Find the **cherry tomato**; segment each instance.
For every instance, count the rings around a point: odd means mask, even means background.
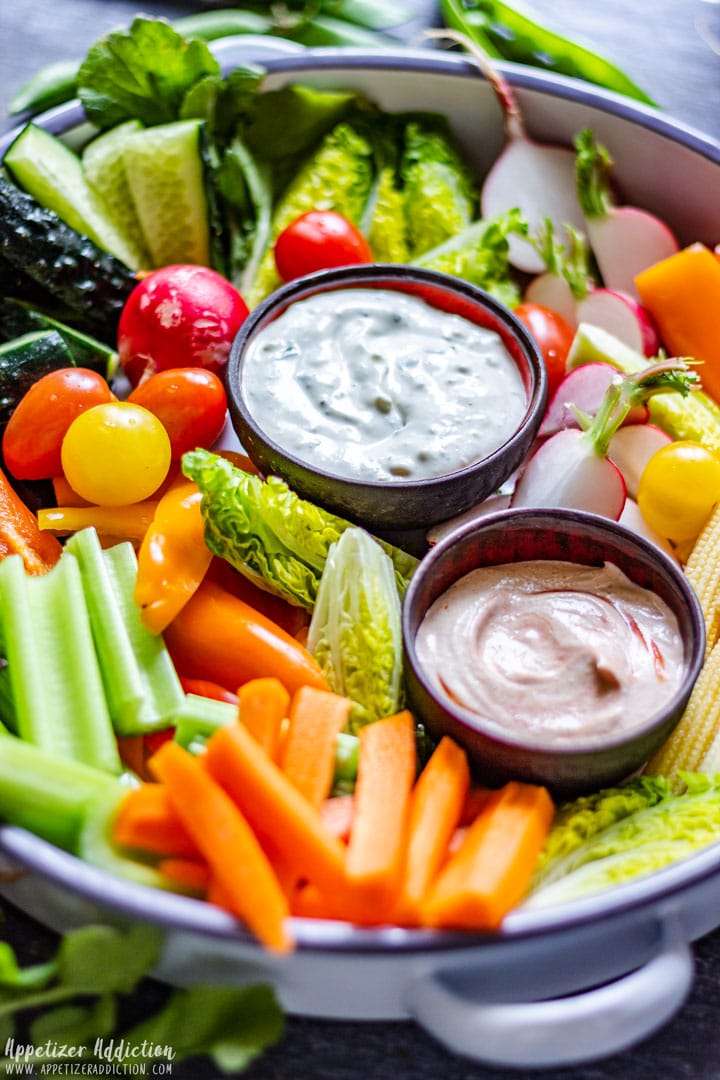
[[[107,381],[91,369],[68,367],[51,372],[37,380],[22,397],[11,416],[2,438],[2,450],[6,466],[11,474],[18,479],[36,480],[57,477],[62,474],[61,445],[66,432],[73,420],[82,412],[93,406],[112,401],[114,396]]]
[[[211,371],[201,368],[179,368],[159,372],[140,383],[129,395],[128,400],[147,409],[161,420],[170,438],[173,460],[179,459],[185,452],[199,447],[210,448],[222,431],[226,419],[227,399],[223,381]]]
[[[567,356],[575,334],[573,327],[560,315],[551,309],[535,303],[526,302],[514,307],[514,313],[525,326],[533,337],[543,357],[548,377],[548,392],[551,396],[566,373],[566,364]]]
[[[196,265],[171,265],[152,271],[133,289],[121,313],[118,330],[118,353],[122,368],[133,387],[156,372],[179,367],[201,367],[222,374],[233,339],[249,310],[237,289],[224,277],[210,268]]]
[[[293,221],[277,238],[274,249],[275,262],[280,277],[286,282],[313,272],[331,268],[372,262],[373,258],[368,242],[356,226],[340,214],[333,211],[312,210],[302,215]]]
[[[660,536],[677,543],[693,539],[698,535],[714,506],[720,499],[720,457],[699,444],[689,441],[675,441],[658,450],[649,460],[640,477],[637,500],[642,515],[646,521]]]
[[[62,465],[67,480],[75,492],[92,503],[107,506],[129,504],[146,499],[156,491],[167,475],[171,460],[171,441],[160,420],[145,408],[133,403],[118,401],[95,406],[80,414],[69,427],[62,444]]]

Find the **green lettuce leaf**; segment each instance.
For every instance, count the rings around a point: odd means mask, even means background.
[[[376,262],[403,263],[409,261],[409,250],[404,195],[402,189],[397,185],[394,169],[389,166],[384,166],[379,171],[360,226],[366,236]]]
[[[404,133],[405,147],[400,169],[403,186],[406,218],[411,252],[414,258],[436,247],[467,228],[475,214],[477,199],[472,177],[443,122],[436,120],[432,124],[412,119],[406,124]]]
[[[349,727],[354,731],[365,724],[397,712],[402,704],[402,639],[399,598],[391,559],[375,540],[362,529],[354,527],[346,530],[332,546],[326,560],[308,633],[308,648],[320,665],[334,691],[351,699],[353,703]]]
[[[596,830],[585,816],[591,807],[582,804],[577,811],[578,834],[586,833],[589,838],[564,850],[563,844],[555,844],[557,855],[546,861],[532,885],[524,908],[540,908],[594,893],[648,874],[717,842],[720,832],[720,777],[712,778],[699,775],[683,775],[687,790],[676,796],[662,779],[653,780],[644,788],[634,781],[625,799],[622,789],[612,789],[595,797],[602,824]],[[573,818],[572,806],[566,809],[560,828],[571,831]]]
[[[108,128],[129,119],[138,119],[147,125],[167,123],[178,119],[186,93],[200,80],[208,76],[220,76],[220,66],[205,42],[195,38],[184,38],[166,20],[137,16],[128,29],[113,31],[102,38],[91,47],[78,72],[77,91],[89,120],[101,129]]]
[[[183,473],[197,483],[203,495],[201,507],[205,525],[205,537],[208,548],[262,588],[308,610],[314,607],[323,569],[332,545],[351,524],[295,494],[281,479],[272,476],[265,480],[239,469],[226,459],[207,450],[193,450],[182,456]],[[379,540],[392,559],[399,591],[404,592],[418,559],[391,545]]]
[[[348,122],[344,121],[337,125],[324,137],[316,151],[307,159],[276,205],[273,216],[272,233],[269,246],[261,262],[256,276],[245,297],[249,306],[253,307],[281,284],[275,265],[272,244],[281,231],[300,215],[311,210],[334,210],[355,223],[359,221],[368,198],[373,180],[373,156],[371,143]]]
[[[513,209],[494,218],[476,221],[461,232],[415,259],[416,265],[450,274],[459,277],[486,290],[508,306],[512,307],[520,301],[520,286],[514,276],[509,260],[508,236],[515,234],[525,237],[528,233],[528,223],[519,210]]]

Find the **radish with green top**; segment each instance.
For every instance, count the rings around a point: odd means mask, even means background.
[[[529,459],[519,477],[512,499],[512,507],[555,507],[588,511],[618,520],[625,506],[627,491],[625,480],[620,470],[608,455],[611,440],[635,403],[641,403],[659,391],[676,390],[685,395],[698,380],[696,374],[689,371],[683,361],[672,359],[655,364],[636,375],[627,375],[609,384],[595,417],[590,417],[578,411],[579,428],[565,428],[544,441]]]
[[[629,205],[616,205],[610,181],[613,162],[608,150],[597,142],[589,129],[585,129],[575,138],[576,160],[575,172],[577,197],[583,212],[589,240],[605,286],[609,289],[626,293],[638,300],[639,296],[634,283],[635,276],[648,267],[678,252],[677,239],[667,225],[652,213]]]
[[[547,219],[533,239],[536,249],[541,257],[546,269],[531,280],[524,292],[524,301],[547,307],[561,315],[575,329],[579,323],[578,306],[596,285],[589,268],[588,242],[586,236],[571,226],[566,226],[567,242],[563,245],[556,240],[553,222]]]
[[[617,369],[608,363],[596,362],[586,364],[572,370],[565,376],[552,397],[544,415],[538,434],[539,438],[546,438],[567,427],[577,428],[582,426],[579,415],[591,419],[599,410],[609,385],[623,380]],[[643,425],[648,418],[648,407],[644,400],[631,400],[631,406],[622,424]]]
[[[503,112],[506,144],[485,178],[481,193],[482,218],[489,219],[517,207],[528,223],[531,234],[539,229],[547,218],[562,235],[567,224],[579,229],[585,228],[575,189],[575,155],[572,149],[536,141],[528,135],[514,91],[478,44],[459,32],[444,30],[427,31],[425,36],[452,41],[462,46],[474,59],[496,95]],[[519,271],[536,274],[545,270],[544,261],[532,243],[514,235],[509,237],[509,260]]]

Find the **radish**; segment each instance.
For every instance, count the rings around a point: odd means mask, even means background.
[[[607,331],[642,355],[649,357],[657,356],[660,346],[658,335],[650,316],[643,306],[630,294],[618,289],[598,288],[593,290],[576,305],[576,325],[582,322],[597,326]]]
[[[578,410],[587,416],[593,416],[598,412],[607,389],[613,383],[622,381],[623,376],[610,364],[596,361],[574,369],[565,376],[555,392],[547,408],[538,433],[539,438],[546,438],[566,427],[578,428],[582,426],[578,417]],[[642,425],[648,418],[648,408],[644,402],[633,403],[623,423]]]
[[[586,129],[575,138],[576,157],[576,185],[577,197],[583,211],[590,244],[604,283],[609,289],[618,290],[640,299],[634,283],[635,276],[648,267],[676,253],[679,249],[678,241],[667,225],[654,215],[637,207],[615,204],[609,178],[613,162],[606,148],[597,144],[591,131]]]
[[[121,313],[118,329],[118,356],[123,373],[133,388],[153,374],[170,368],[203,367],[222,377],[233,340],[249,311],[239,291],[215,270],[205,266],[190,264],[161,267],[148,273],[132,291]]]
[[[577,305],[595,286],[589,267],[587,238],[569,225],[566,229],[569,241],[565,247],[556,241],[552,222],[547,221],[535,239],[536,247],[547,269],[532,279],[525,290],[524,301],[539,304],[557,312],[574,328],[578,325]]]
[[[578,418],[584,429],[564,428],[543,442],[528,460],[517,482],[511,503],[512,507],[557,507],[589,511],[617,520],[621,515],[627,496],[626,483],[620,470],[608,454],[611,441],[633,404],[645,401],[656,392],[673,389],[686,395],[698,378],[682,361],[664,360],[635,375],[625,375],[612,381],[608,386],[597,413],[591,418],[578,413]]]
[[[634,498],[628,497],[620,517],[619,522],[636,533],[654,543],[674,559],[679,562],[676,551],[670,543],[654,531],[644,519]]]
[[[505,147],[486,176],[481,193],[481,210],[483,218],[491,218],[518,207],[527,222],[531,234],[540,229],[546,219],[550,219],[556,229],[563,230],[568,223],[578,229],[584,228],[584,220],[577,198],[575,182],[575,155],[573,149],[539,142],[528,137],[514,91],[478,45],[463,34],[444,29],[427,31],[425,36],[453,41],[465,48],[475,60],[497,97],[503,111],[506,141]],[[539,273],[546,269],[542,258],[531,241],[512,235],[509,239],[509,260],[517,269],[530,273]]]
[[[609,455],[621,471],[624,477],[629,495],[636,499],[640,477],[647,463],[656,451],[673,441],[670,436],[655,424],[641,423],[621,427],[612,438],[609,448]]]

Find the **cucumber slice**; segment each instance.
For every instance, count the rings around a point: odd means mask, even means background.
[[[27,305],[22,301],[9,297],[0,298],[0,340],[9,342],[24,335],[55,330],[63,340],[68,350],[68,357],[58,357],[57,366],[66,366],[70,364],[95,370],[108,380],[112,379],[117,371],[118,361],[117,352],[109,346],[87,334]],[[0,367],[0,386],[2,383],[2,371]]]
[[[130,135],[125,142],[123,155],[128,183],[154,266],[188,263],[210,265],[210,235],[202,148],[203,120],[188,120],[155,126]]]
[[[83,150],[81,160],[84,174],[89,184],[103,199],[117,227],[124,233],[135,252],[136,265],[151,270],[152,264],[128,184],[123,157],[123,148],[129,136],[144,129],[140,120],[129,120],[97,136]]]
[[[52,371],[73,365],[74,361],[62,336],[54,330],[29,332],[0,345],[0,428],[5,426],[21,398],[38,379]]]
[[[3,161],[17,183],[42,206],[54,212],[68,225],[134,269],[138,266],[133,246],[116,226],[104,201],[89,184],[84,175],[80,158],[58,138],[39,126],[29,123],[16,138],[6,152]]]

